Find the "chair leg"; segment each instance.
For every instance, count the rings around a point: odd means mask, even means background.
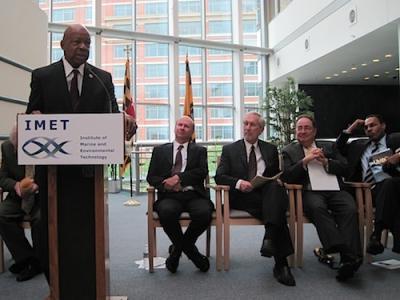
[[[156,240],[155,233],[155,229],[153,226],[153,225],[152,221],[148,220],[148,252],[149,268],[149,272],[152,273],[154,272],[154,262],[155,250],[155,238]]]
[[[297,244],[297,257],[296,259],[298,268],[303,266],[303,238],[304,240],[303,231],[303,222],[298,222],[297,225],[297,236],[296,240]]]
[[[382,236],[381,241],[384,247],[387,248],[388,246],[388,240],[389,230],[387,229],[385,229],[382,234]]]
[[[230,258],[230,226],[229,221],[225,222],[224,223],[224,270],[227,271],[229,270]]]

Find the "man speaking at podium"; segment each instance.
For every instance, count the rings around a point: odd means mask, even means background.
[[[48,66],[37,69],[32,72],[31,92],[26,113],[60,114],[65,113],[119,113],[114,93],[114,88],[110,74],[87,63],[91,41],[89,32],[84,26],[76,24],[70,26],[65,30],[61,45],[65,55],[61,60]],[[58,247],[60,283],[59,289],[63,299],[96,299],[96,277],[94,272],[86,270],[95,270],[95,222],[94,167],[90,166],[68,165],[70,166],[59,166],[57,170],[58,228]],[[48,216],[48,209],[47,166],[36,167],[36,181],[39,186],[39,192],[42,223],[40,240],[41,260],[47,279],[49,280]],[[126,115],[125,120],[126,139],[130,139],[136,131],[135,119]]]

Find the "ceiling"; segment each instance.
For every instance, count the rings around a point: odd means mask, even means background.
[[[294,78],[298,84],[350,85],[399,85],[399,71],[395,69],[399,67],[398,34],[398,23],[391,23],[354,41],[288,74],[271,82],[272,85],[278,85],[284,81],[290,76]],[[373,62],[373,59],[379,59],[379,62]],[[392,57],[385,57],[388,53]]]

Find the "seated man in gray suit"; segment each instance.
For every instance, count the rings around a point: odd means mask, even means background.
[[[16,281],[25,281],[30,279],[41,272],[40,264],[38,258],[36,246],[37,246],[38,234],[37,225],[39,221],[39,207],[37,202],[32,199],[26,199],[31,196],[31,192],[35,192],[38,188],[34,182],[31,182],[31,191],[25,192],[25,184],[21,183],[25,181],[25,167],[17,164],[16,127],[14,127],[10,135],[10,139],[5,141],[1,146],[2,155],[0,173],[0,186],[3,190],[8,193],[4,201],[0,203],[0,234],[11,254],[15,262],[9,269],[10,272],[16,274]],[[32,247],[25,235],[24,230],[20,225],[26,215],[30,215],[32,239],[35,247]]]
[[[213,205],[206,192],[204,185],[204,180],[208,174],[207,151],[205,147],[190,142],[194,129],[194,123],[190,117],[185,116],[177,120],[175,127],[175,140],[171,143],[164,144],[154,148],[147,176],[147,182],[158,190],[158,199],[154,205],[154,210],[158,212],[161,225],[173,244],[172,250],[166,261],[166,267],[172,273],[176,273],[179,263],[179,259],[183,251],[200,271],[207,272],[209,268],[209,259],[200,253],[195,245],[198,238],[208,227],[212,219]],[[191,218],[191,222],[184,234],[179,223],[179,218],[182,212],[188,212]]]
[[[356,204],[352,196],[341,188],[342,184],[341,176],[345,174],[347,165],[346,161],[335,148],[335,143],[322,143],[315,141],[317,129],[314,118],[307,115],[300,115],[296,122],[296,137],[297,141],[290,144],[283,149],[284,171],[282,178],[286,183],[303,184],[303,201],[304,211],[306,215],[316,227],[321,242],[326,253],[334,253],[339,252],[341,260],[336,278],[340,281],[346,280],[354,275],[362,263],[362,255],[359,236]],[[341,190],[334,190],[312,187],[309,174],[312,168],[323,168],[325,173],[336,175]]]
[[[223,147],[221,159],[216,172],[215,180],[217,184],[229,185],[230,206],[235,209],[246,211],[258,219],[262,220],[265,225],[265,234],[260,252],[262,256],[275,258],[275,266],[273,272],[276,279],[284,285],[295,286],[295,281],[287,262],[287,257],[293,253],[293,248],[287,224],[286,215],[288,204],[288,198],[285,189],[276,180],[270,181],[258,188],[253,188],[250,181],[257,175],[271,177],[279,173],[279,158],[277,148],[273,145],[259,139],[260,134],[264,131],[265,121],[258,112],[250,112],[245,115],[243,123],[244,138]]]

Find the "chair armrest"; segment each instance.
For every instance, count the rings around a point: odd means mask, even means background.
[[[216,185],[208,184],[207,187],[212,189],[216,191],[229,191],[230,189],[230,187],[226,185]]]
[[[344,182],[347,186],[348,185],[355,188],[371,188],[372,184],[371,183],[361,182],[350,182],[346,181]]]
[[[303,186],[298,184],[292,184],[284,183],[285,188],[289,190],[302,190]]]

